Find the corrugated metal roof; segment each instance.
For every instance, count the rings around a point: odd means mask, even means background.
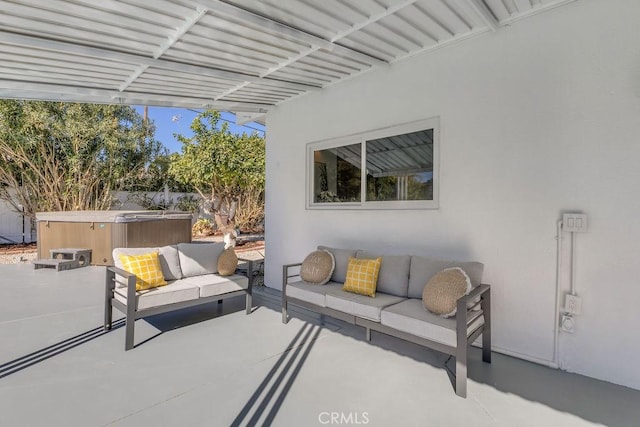
[[[0,98],[13,98],[176,106],[262,113],[280,103],[422,52],[489,31],[499,31],[500,27],[522,18],[569,2],[573,0],[169,0],[0,0]]]

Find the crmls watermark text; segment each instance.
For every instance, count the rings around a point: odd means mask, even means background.
[[[324,425],[365,425],[369,423],[369,416],[368,412],[321,412],[318,416],[319,422]]]

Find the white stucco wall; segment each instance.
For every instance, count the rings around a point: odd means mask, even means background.
[[[553,342],[556,248],[555,225],[562,211],[583,211],[589,215],[589,233],[577,235],[577,291],[583,298],[583,314],[576,319],[576,334],[561,334],[560,361],[564,369],[640,389],[640,339],[638,335],[640,292],[640,15],[640,1],[581,0],[454,46],[429,52],[284,104],[268,115],[266,240],[267,244],[266,284],[280,289],[281,264],[298,261],[319,244],[387,251],[485,262],[484,282],[492,284],[494,347],[540,361],[553,360]],[[441,158],[440,208],[436,210],[403,211],[305,211],[305,143],[436,116],[441,120]]]

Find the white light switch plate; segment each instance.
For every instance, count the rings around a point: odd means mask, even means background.
[[[563,230],[569,232],[587,232],[587,215],[578,213],[564,213],[563,216]]]

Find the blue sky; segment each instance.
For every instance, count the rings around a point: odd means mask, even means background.
[[[174,136],[174,134],[180,134],[190,138],[193,134],[190,128],[192,122],[199,112],[198,110],[187,109],[183,108],[153,107],[149,106],[148,110],[149,118],[154,122],[156,129],[155,137],[167,147],[170,152],[181,152],[181,145]],[[257,130],[260,135],[264,136],[264,131],[265,127],[256,123],[249,123],[245,126],[239,126],[235,125],[235,115],[227,112],[221,112],[222,119],[228,121],[230,132],[238,134],[246,133],[249,134]],[[144,106],[135,106],[134,108],[142,115]]]

